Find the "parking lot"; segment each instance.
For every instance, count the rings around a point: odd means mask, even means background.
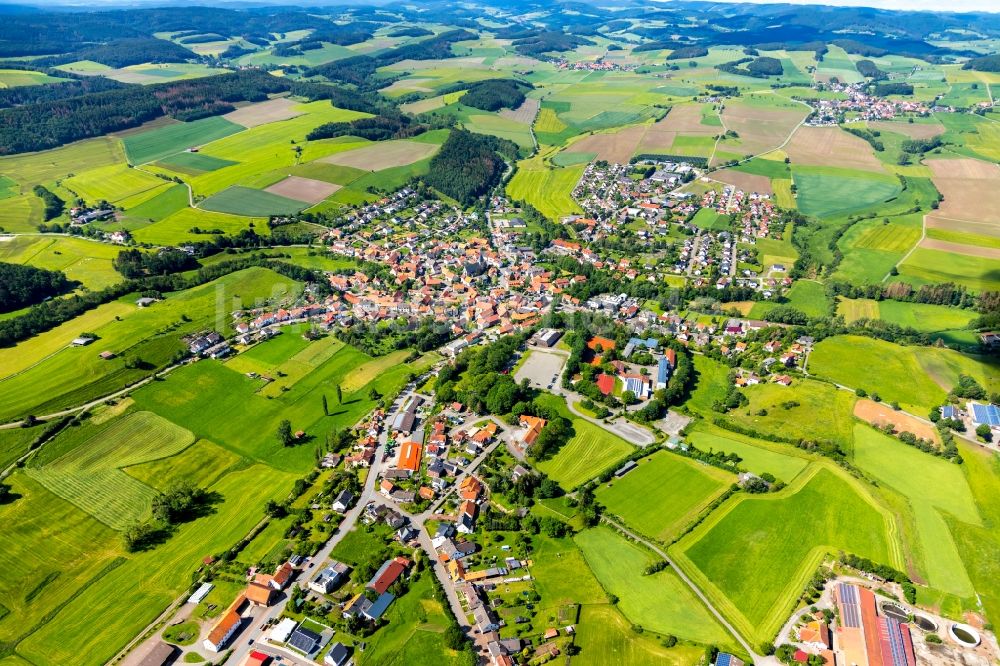
[[[515,374],[515,380],[519,383],[526,377],[532,386],[550,390],[558,387],[560,375],[566,360],[565,354],[560,354],[534,347],[530,347],[525,353],[529,356]]]

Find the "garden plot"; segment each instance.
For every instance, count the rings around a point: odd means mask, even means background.
[[[340,185],[312,179],[295,176],[290,176],[275,184],[268,187],[263,191],[283,197],[307,203],[314,205],[326,199],[340,189]]]

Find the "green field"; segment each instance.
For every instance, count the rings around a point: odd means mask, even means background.
[[[944,518],[945,513],[964,523],[981,527],[982,523],[974,498],[960,467],[942,459],[930,456],[866,425],[858,424],[855,428],[855,463],[861,470],[902,494],[906,499],[915,521],[917,548],[907,550],[908,554],[922,564],[921,569],[930,587],[961,597],[973,597],[974,589]]]
[[[826,293],[824,285],[818,282],[810,280],[796,280],[785,296],[788,302],[779,303],[762,301],[755,303],[750,313],[750,317],[763,318],[769,310],[778,305],[784,305],[798,310],[811,317],[825,317],[829,311],[830,300]],[[770,267],[765,266],[765,271]]]
[[[18,236],[4,242],[0,242],[0,261],[29,265],[39,268],[62,271],[69,279],[78,281],[84,286],[90,289],[100,289],[122,281],[123,277],[113,267],[112,262],[121,249],[109,244],[70,237]]]
[[[903,566],[894,538],[896,528],[888,513],[878,508],[862,489],[861,484],[832,467],[823,466],[811,474],[801,476],[783,492],[764,496],[743,496],[714,513],[690,535],[671,549],[679,562],[741,633],[753,643],[770,639],[787,617],[804,584],[827,553],[843,550],[894,566]]]
[[[686,438],[699,449],[705,451],[719,451],[727,453],[735,453],[742,458],[739,466],[759,475],[766,472],[787,483],[796,477],[809,463],[808,455],[788,445],[782,445],[751,438],[726,430],[702,421]]]
[[[547,402],[558,408],[565,417],[572,420],[575,434],[552,458],[537,463],[537,468],[569,490],[596,477],[632,451],[633,447],[621,438],[581,418],[575,417],[568,412],[562,399],[556,396],[546,396]]]
[[[574,666],[604,666],[609,663],[628,664],[632,666],[686,666],[696,663],[704,651],[699,647],[679,645],[671,649],[664,648],[655,638],[646,633],[636,633],[631,626],[613,606],[606,605],[588,605],[581,608],[579,623],[576,628],[575,644],[580,648],[580,653],[572,658]]]
[[[907,303],[889,300],[885,300],[878,303],[879,316],[883,320],[923,332],[936,332],[960,329],[965,329],[978,314],[974,311],[940,305],[917,303]]]
[[[353,370],[371,361],[371,357],[352,347],[341,346],[330,356],[321,355],[309,373],[290,374],[270,384],[262,379],[251,379],[226,364],[202,362],[171,373],[165,381],[150,384],[134,394],[138,407],[152,409],[194,432],[196,436],[224,447],[241,456],[265,462],[281,469],[302,472],[314,464],[314,441],[323,441],[332,430],[353,425],[376,404],[367,396],[372,386],[383,395],[393,395],[404,385],[409,372],[418,371],[432,361],[434,357],[426,357],[412,364],[396,364],[353,392],[344,391],[342,404],[331,408],[329,416],[324,416],[321,400],[324,393],[335,403],[333,385],[342,384]],[[302,445],[288,448],[281,445],[275,434],[278,423],[284,419],[291,420],[293,429],[306,431],[308,438]],[[219,413],[245,415],[239,419],[218,417]],[[202,408],[207,402],[215,407],[210,410]]]
[[[793,171],[793,180],[798,192],[797,207],[804,214],[821,218],[865,209],[885,201],[899,194],[902,188],[893,176],[865,172],[862,176],[858,171],[825,167],[816,167],[794,166]]]
[[[159,160],[159,164],[165,165],[176,170],[186,171],[195,174],[210,171],[214,171],[218,169],[233,165],[235,162],[214,157],[206,154],[189,152],[186,151],[173,154]]]
[[[164,181],[150,174],[130,168],[122,163],[83,171],[63,182],[63,186],[88,202],[95,203],[102,200],[128,207],[127,203],[134,205],[142,199],[141,195],[146,194],[145,199],[152,198],[157,193],[169,187]]]
[[[674,572],[668,569],[649,576],[643,576],[644,569],[658,559],[653,553],[628,540],[608,526],[601,526],[580,532],[574,539],[597,578],[606,590],[620,599],[617,607],[631,623],[662,634],[667,634],[707,644],[728,645],[735,642]]]
[[[32,428],[17,428],[0,430],[0,471],[4,470],[18,458],[28,452],[31,445],[42,433],[42,429],[38,427]]]
[[[661,451],[639,461],[639,466],[622,477],[600,487],[595,495],[610,513],[619,517],[627,524],[643,534],[660,541],[668,541],[690,523],[736,479],[733,475],[713,467],[705,466],[668,452]]]
[[[702,208],[695,215],[691,221],[691,223],[700,228],[711,231],[720,231],[729,230],[732,225],[729,215],[721,214],[712,209]]]
[[[906,280],[916,285],[932,283],[952,282],[966,286],[974,292],[1000,289],[1000,272],[996,267],[996,260],[984,257],[973,256],[923,248],[917,248],[899,267],[899,273]]]
[[[1000,388],[1000,377],[995,366],[951,350],[928,347],[907,347],[865,337],[853,336],[836,336],[822,341],[816,345],[810,356],[809,372],[854,388],[863,388],[870,393],[877,392],[882,399],[888,402],[898,402],[902,407],[919,415],[925,415],[931,407],[942,403],[946,394],[957,383],[958,373],[968,374],[974,377],[989,390]],[[851,363],[843,362],[845,358],[851,358]]]
[[[714,401],[724,399],[728,389],[728,368],[720,363],[703,355],[695,355],[693,359],[696,373],[696,384],[687,403],[688,408],[703,414],[711,414]]]
[[[156,491],[123,472],[121,468],[175,455],[195,441],[191,433],[150,412],[139,412],[124,417],[65,455],[41,468],[28,468],[27,473],[53,493],[70,502],[113,529],[123,529],[130,523],[143,518],[149,509]]]
[[[850,448],[854,421],[853,408],[856,397],[851,392],[839,390],[827,383],[806,379],[795,379],[790,387],[774,383],[764,383],[747,387],[742,391],[750,401],[748,406],[735,409],[728,413],[729,419],[759,432],[776,436],[815,441],[834,441],[846,450]]]
[[[583,212],[571,195],[582,174],[585,167],[581,165],[552,169],[544,167],[536,158],[520,162],[518,170],[507,185],[507,194],[514,200],[528,202],[552,220],[557,220],[567,215]]]
[[[175,455],[125,467],[124,471],[130,476],[159,491],[165,491],[173,485],[180,482],[186,482],[201,488],[210,486],[244,460],[230,451],[201,439]]]
[[[200,204],[201,208],[211,211],[235,215],[263,217],[278,215],[291,215],[305,208],[308,204],[300,201],[277,195],[261,190],[237,186],[232,186],[206,199]]]
[[[149,374],[149,370],[125,367],[126,356],[132,356],[154,365],[165,365],[181,347],[180,337],[215,325],[220,314],[225,333],[231,331],[229,312],[256,304],[264,299],[287,296],[299,292],[299,285],[267,269],[254,268],[237,272],[187,291],[169,295],[166,300],[148,308],[138,308],[134,302],[138,295],[129,295],[89,311],[69,322],[17,344],[6,358],[0,377],[0,419],[22,418],[27,413],[42,414],[74,406],[121,388]],[[94,332],[100,339],[91,346],[70,348],[70,342],[83,331]],[[119,357],[104,361],[98,354],[105,350],[115,352]]]
[[[165,189],[152,198],[128,210],[126,219],[147,220],[157,222],[186,208],[189,203],[189,191],[184,185],[178,184]]]
[[[185,200],[183,207],[177,208],[182,202],[182,195],[175,192],[170,199],[160,199],[161,195],[147,203],[153,207],[150,211],[157,215],[168,214],[153,223],[134,230],[133,235],[138,242],[160,245],[177,245],[186,242],[204,241],[213,237],[209,233],[218,230],[226,234],[234,234],[252,226],[258,234],[265,236],[268,232],[265,218],[255,217],[246,217],[187,207]],[[133,215],[141,206],[129,212]],[[201,234],[192,230],[201,229]]]
[[[80,590],[45,624],[18,645],[18,652],[35,663],[44,666],[72,663],[100,664],[111,658],[116,651],[156,617],[172,600],[189,587],[192,573],[206,554],[219,552],[230,547],[247,533],[262,517],[266,500],[283,497],[289,490],[295,477],[257,464],[248,468],[228,474],[208,489],[219,496],[213,513],[180,526],[166,543],[152,550],[129,556],[124,563],[104,575],[86,579],[92,584]],[[67,562],[61,561],[55,570],[62,571]],[[80,543],[93,543],[93,537],[89,536]],[[72,522],[60,521],[62,530]],[[38,533],[32,535],[33,543],[37,544]],[[117,539],[110,546],[117,551]],[[102,631],[93,631],[94,626],[100,626]]]
[[[123,141],[124,146],[129,162],[133,164],[146,164],[225,137],[243,131],[243,127],[218,116],[211,117],[184,123],[171,124],[127,137]]]
[[[64,83],[70,79],[50,76],[42,72],[30,70],[10,69],[0,69],[0,88],[7,88],[48,84]]]

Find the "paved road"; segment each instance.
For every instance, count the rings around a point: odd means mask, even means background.
[[[716,608],[701,590],[675,563],[667,554],[656,545],[631,531],[625,526],[610,518],[602,515],[602,520],[630,538],[643,544],[667,562],[671,569],[675,571],[681,579],[705,605],[721,624],[731,633],[750,656],[754,664],[758,664],[770,666],[776,666],[780,663],[777,659],[756,654],[752,648]]]
[[[362,492],[354,506],[346,512],[336,531],[320,550],[311,559],[307,569],[295,584],[303,586],[315,576],[329,557],[331,552],[350,531],[354,528],[366,505],[377,496],[375,489],[385,452],[389,431],[388,427],[383,427],[379,435],[375,458],[369,472]],[[287,597],[267,609],[262,620],[241,633],[238,639],[239,644],[226,664],[240,664],[253,647],[246,642],[250,639],[259,640],[266,620],[280,616],[288,601]],[[388,424],[390,420],[414,391],[414,386],[410,385],[399,395],[388,410],[385,423]]]

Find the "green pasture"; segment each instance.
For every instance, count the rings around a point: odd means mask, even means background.
[[[542,533],[531,537],[532,574],[537,591],[542,598],[542,603],[546,609],[572,603],[584,605],[600,604],[607,602],[607,594],[596,578],[575,541],[572,537],[556,538],[549,537]]]
[[[302,472],[312,466],[315,441],[322,441],[333,430],[353,425],[376,404],[368,395],[371,388],[375,388],[383,395],[393,395],[405,384],[408,374],[426,367],[427,359],[422,359],[411,364],[399,364],[373,378],[355,391],[343,391],[343,404],[337,404],[334,386],[344,382],[354,369],[371,361],[371,357],[352,347],[343,346],[306,374],[276,379],[271,388],[264,379],[252,379],[224,364],[205,362],[186,367],[168,375],[166,381],[148,385],[134,394],[138,407],[153,409],[192,431],[200,438],[209,440],[245,457],[266,462],[280,469]],[[293,429],[306,431],[307,439],[296,446],[283,447],[276,437],[278,422],[289,419]],[[322,407],[322,395],[327,395],[330,415],[325,417]],[[218,418],[219,413],[244,415],[240,419]],[[206,402],[215,405],[216,409],[207,410],[202,407]]]
[[[596,493],[598,499],[610,513],[619,517],[627,524],[643,534],[660,541],[667,542],[695,519],[713,501],[724,492],[735,479],[733,475],[713,467],[705,466],[669,452],[663,451],[638,461],[638,467],[625,475],[601,486]]]
[[[234,234],[244,229],[253,228],[259,235],[266,235],[268,231],[265,218],[240,216],[195,208],[190,208],[185,205],[151,224],[134,230],[133,235],[136,241],[156,245],[177,245],[187,242],[196,242],[210,239],[217,229],[224,234]],[[180,195],[174,192],[173,199],[151,200],[152,211],[158,214],[168,213],[171,208],[176,208],[180,200]],[[129,212],[134,216],[136,208]],[[200,233],[192,230],[201,229]]]
[[[212,485],[227,473],[244,464],[244,460],[230,451],[205,440],[200,440],[171,456],[127,466],[121,466],[128,475],[159,491],[165,491],[177,483],[185,482],[202,489]]]
[[[566,407],[562,399],[557,396],[545,396],[544,400],[549,404],[559,409],[563,416],[571,420],[575,434],[551,459],[537,462],[536,467],[565,488],[571,489],[599,475],[633,450],[632,446],[619,437],[581,418],[573,416]]]
[[[932,333],[960,329],[964,329],[978,316],[976,312],[948,306],[918,303],[906,303],[898,301],[885,300],[878,303],[879,317],[886,321],[923,332]]]
[[[186,186],[180,184],[176,184],[160,192],[154,197],[128,210],[127,215],[123,223],[128,227],[128,220],[147,220],[153,222],[158,222],[189,206],[189,192]]]
[[[235,164],[235,162],[222,159],[198,152],[189,152],[185,151],[169,155],[159,160],[160,164],[172,169],[195,175],[202,172],[213,171]]]
[[[946,113],[942,113],[934,115],[947,129],[942,139],[950,144],[949,150],[962,155],[994,162],[1000,161],[1000,123],[982,118],[974,114]]]
[[[21,456],[28,452],[32,444],[44,432],[40,426],[31,428],[17,428],[0,430],[0,471],[4,470]]]
[[[735,642],[674,572],[668,569],[649,576],[643,576],[644,569],[658,560],[653,553],[630,541],[608,526],[600,526],[578,533],[574,538],[592,571],[607,591],[620,599],[617,607],[630,622],[649,630],[707,644],[724,645],[735,650]]]
[[[959,552],[943,517],[944,512],[961,522],[976,526],[983,526],[977,506],[967,481],[960,467],[943,459],[931,456],[882,433],[867,425],[858,423],[855,427],[855,444],[854,461],[858,468],[903,495],[915,522],[917,549],[911,553],[919,562],[929,585],[933,588],[961,597],[973,597],[974,590]]]
[[[146,199],[167,188],[168,184],[161,179],[123,164],[117,164],[84,171],[62,182],[63,186],[89,203],[95,203],[102,200],[112,203],[121,203],[127,200],[136,201],[137,195],[147,194]]]
[[[804,214],[821,218],[861,210],[883,202],[899,194],[901,188],[898,182],[892,176],[828,167],[793,166],[793,180],[797,190],[797,207]]]
[[[235,544],[262,518],[265,501],[285,497],[296,477],[258,465],[226,475],[208,490],[220,496],[213,513],[180,526],[167,542],[151,550],[128,556],[122,565],[103,575],[93,577],[86,589],[79,589],[72,599],[56,612],[49,622],[41,626],[18,646],[18,652],[35,663],[44,666],[69,663],[99,664],[107,661],[129,640],[156,618],[169,603],[190,586],[192,573],[206,554],[217,554]],[[94,626],[100,626],[102,631],[94,631]]]
[[[715,401],[724,399],[728,389],[728,376],[729,368],[714,360],[702,355],[693,356],[696,378],[695,385],[686,404],[691,409],[703,414],[712,414],[712,407]]]
[[[43,414],[74,406],[121,388],[149,374],[149,369],[125,368],[126,357],[134,357],[153,365],[166,365],[182,346],[180,337],[223,323],[223,332],[231,333],[231,310],[251,307],[268,299],[283,299],[295,294],[300,287],[295,283],[267,269],[254,268],[234,273],[195,288],[172,295],[148,308],[138,308],[133,301],[139,296],[134,294],[98,307],[69,322],[17,344],[5,362],[0,380],[0,419],[8,420],[23,417],[26,413]],[[100,338],[89,347],[70,347],[70,341],[85,331],[93,332]],[[106,350],[116,353],[116,358],[104,361],[98,355]]]
[[[925,415],[931,407],[942,404],[947,393],[957,382],[959,373],[973,376],[990,391],[1000,389],[1000,379],[995,366],[985,359],[961,354],[952,350],[929,347],[905,346],[861,336],[835,336],[817,343],[809,359],[809,372],[854,388],[862,388],[870,393],[875,392],[885,401],[899,403],[902,407],[919,415]]]
[[[191,433],[150,412],[138,412],[123,417],[86,442],[55,461],[39,468],[29,467],[26,472],[50,491],[75,505],[113,529],[123,529],[130,523],[145,517],[155,494],[154,490],[121,471],[121,468],[175,455],[195,441]]]
[[[71,603],[78,591],[109,570],[118,549],[118,535],[108,527],[49,491],[21,470],[4,480],[17,497],[16,501],[0,504],[0,517],[4,522],[4,546],[0,551],[0,563],[3,567],[0,577],[0,596],[5,613],[0,613],[0,640],[12,648],[24,635],[48,621],[48,616],[67,603]]]
[[[995,556],[1000,550],[1000,504],[995,500],[1000,494],[1000,459],[994,452],[960,441],[959,451],[965,461],[961,468],[971,490],[983,522],[982,526],[966,523],[948,514],[942,514],[950,529],[959,553],[964,561],[966,570],[975,587],[978,597],[991,620],[1000,616],[1000,559]]]
[[[741,457],[740,466],[756,474],[771,473],[777,478],[788,483],[798,475],[809,463],[808,455],[789,445],[773,443],[749,437],[723,429],[702,420],[687,437],[688,441],[700,450],[730,453],[735,453]]]
[[[28,265],[43,269],[63,271],[69,279],[78,281],[84,286],[90,289],[100,289],[122,281],[122,276],[114,269],[112,262],[120,251],[118,247],[85,239],[69,237],[18,236],[4,242],[0,242],[0,261]]]
[[[31,70],[9,69],[0,69],[0,88],[11,88],[16,87],[63,83],[70,79],[50,76],[42,72]]]
[[[810,280],[796,280],[785,296],[787,302],[780,303],[763,301],[755,303],[750,313],[753,318],[765,317],[767,312],[778,305],[784,305],[798,310],[811,317],[822,317],[828,315],[830,300],[822,283]],[[765,270],[769,269],[769,265],[765,265]]]
[[[760,432],[776,436],[800,439],[834,441],[846,450],[851,448],[853,422],[853,407],[856,397],[850,392],[840,390],[825,382],[796,378],[790,387],[774,383],[764,383],[747,387],[742,390],[749,400],[749,405],[731,411],[727,416],[731,420]]]
[[[837,278],[856,283],[879,283],[915,244],[919,241],[923,213],[914,214],[862,220],[851,225],[838,242],[843,258],[835,274]]]
[[[718,231],[729,230],[732,225],[729,215],[719,213],[712,209],[706,208],[701,208],[694,216],[691,223],[700,228],[711,231]]]
[[[686,666],[697,662],[703,652],[701,648],[682,644],[670,649],[664,648],[657,639],[644,631],[638,634],[619,611],[607,604],[585,605],[580,610],[580,619],[576,627],[574,644],[580,648],[580,653],[572,658],[574,666],[603,666],[610,662],[642,666]]]
[[[292,199],[261,190],[238,186],[232,186],[200,202],[200,207],[206,210],[234,215],[264,217],[280,215],[291,215],[300,211],[308,205],[304,202]]]
[[[507,194],[516,201],[525,201],[531,204],[550,219],[557,220],[567,215],[583,213],[571,195],[584,171],[584,165],[551,169],[542,165],[537,158],[520,162],[518,170],[507,184]]]
[[[243,127],[231,122],[220,116],[214,116],[189,122],[172,124],[129,136],[122,140],[129,162],[133,164],[144,164],[156,161],[192,148],[201,146],[241,131]]]
[[[917,248],[899,267],[899,272],[903,279],[916,285],[951,282],[965,286],[975,292],[1000,290],[1000,270],[995,259],[924,248]]]
[[[902,566],[900,553],[895,541],[896,527],[890,515],[876,505],[860,483],[833,467],[824,465],[808,475],[802,475],[783,492],[761,496],[743,495],[718,511],[672,549],[686,572],[692,575],[713,602],[744,636],[754,644],[771,638],[788,616],[805,583],[825,556],[842,550],[894,566]]]

